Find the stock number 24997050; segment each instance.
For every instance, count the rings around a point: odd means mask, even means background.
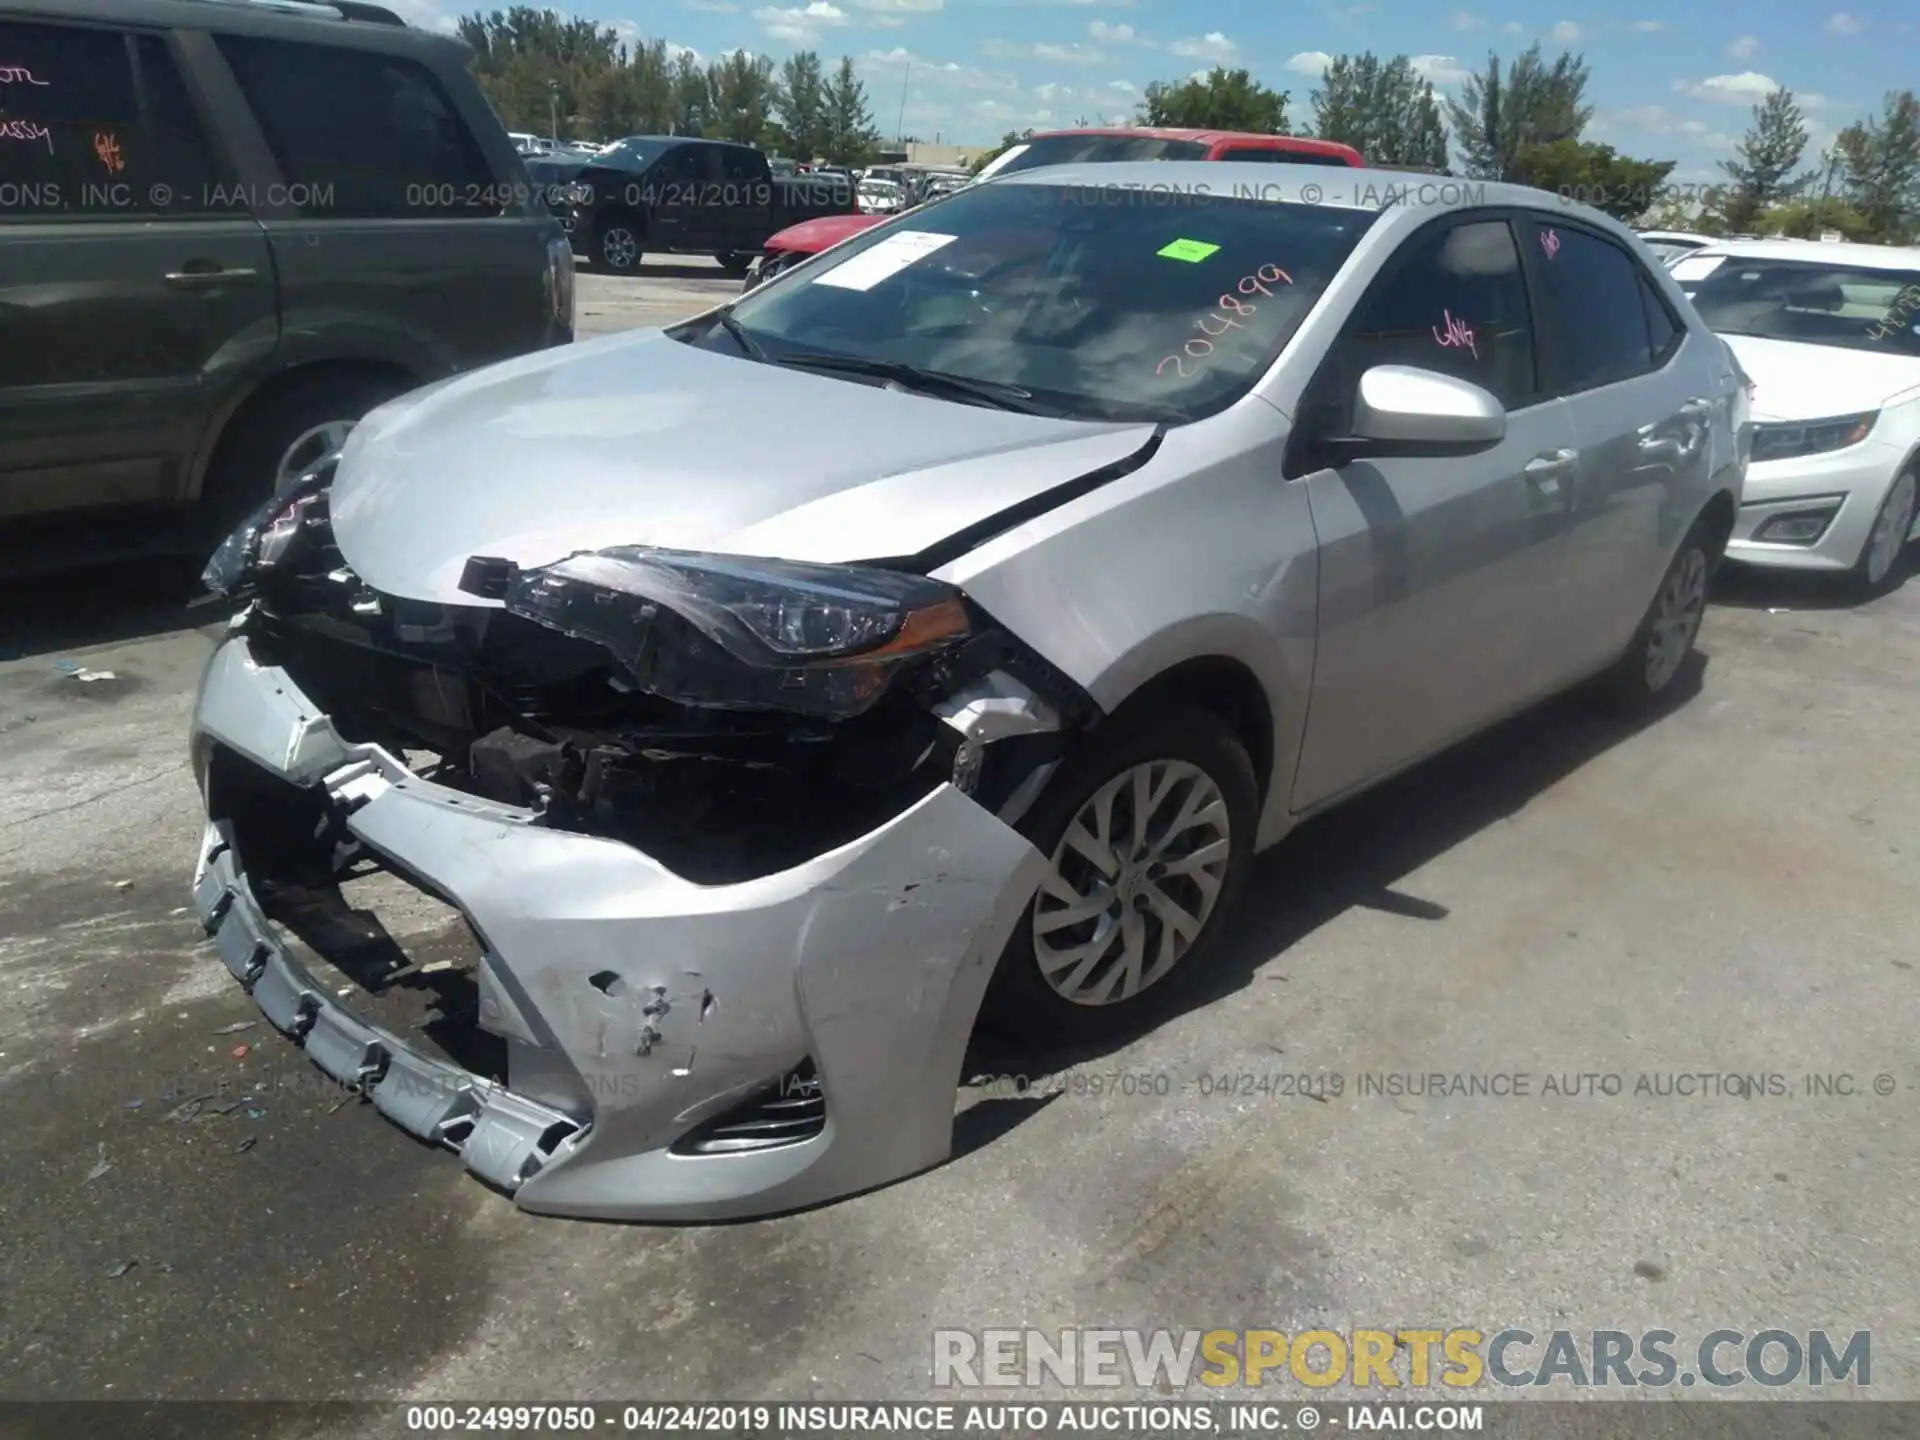
[[[1276,1072],[1203,1072],[1198,1079],[1198,1089],[1201,1097],[1298,1097],[1322,1100],[1343,1095],[1345,1079],[1341,1074]]]

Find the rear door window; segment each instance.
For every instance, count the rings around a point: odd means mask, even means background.
[[[1510,225],[1503,219],[1437,225],[1415,235],[1402,250],[1387,278],[1367,296],[1335,351],[1341,393],[1351,397],[1361,373],[1372,366],[1391,364],[1424,368],[1466,380],[1491,392],[1508,409],[1518,409],[1538,398],[1533,323],[1517,245]]]
[[[1543,311],[1548,320],[1554,385],[1558,394],[1574,394],[1641,375],[1654,368],[1654,351],[1644,299],[1642,266],[1625,248],[1589,231],[1542,220],[1534,226],[1541,261],[1539,272]]]
[[[509,187],[497,186],[483,152],[449,97],[428,69],[408,59],[341,47],[222,35],[217,39],[278,160],[292,202],[310,217],[347,219],[497,216],[503,209]]]

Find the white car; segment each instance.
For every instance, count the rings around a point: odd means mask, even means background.
[[[906,202],[904,190],[898,183],[882,179],[869,179],[860,181],[856,190],[857,203],[861,214],[892,214],[903,208]]]
[[[1638,232],[1642,241],[1670,268],[1676,260],[1716,243],[1714,237],[1686,232],[1659,230],[1647,230]]]
[[[1715,243],[1671,264],[1671,273],[1709,326],[1724,338],[1755,385],[1751,457],[1742,504],[1726,555],[1750,565],[1847,573],[1868,594],[1897,584],[1901,554],[1915,530],[1916,471],[1920,468],[1920,248],[1771,240]]]

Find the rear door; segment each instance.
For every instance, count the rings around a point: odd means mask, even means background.
[[[272,264],[263,232],[223,185],[229,174],[165,34],[3,19],[0,24],[0,346],[0,518],[183,498],[208,421],[274,348],[278,332]]]
[[[696,250],[709,247],[718,226],[711,200],[716,198],[718,182],[718,146],[701,143],[683,144],[657,161],[648,171],[640,185],[650,220],[649,242],[672,250]]]
[[[1488,451],[1459,457],[1362,459],[1304,475],[1320,545],[1320,619],[1313,681],[1293,808],[1313,806],[1418,759],[1545,692],[1540,660],[1557,610],[1552,592],[1564,537],[1563,509],[1550,492],[1575,470],[1574,432],[1563,403],[1545,394],[1536,371],[1534,328],[1515,228],[1502,213],[1481,212],[1433,222],[1405,241],[1361,303],[1313,383],[1299,419],[1303,432],[1346,433],[1359,377],[1372,365],[1409,365],[1466,379],[1492,392],[1508,409],[1506,438]]]
[[[1557,662],[1567,679],[1608,662],[1624,650],[1645,613],[1680,534],[1711,490],[1716,457],[1730,454],[1735,379],[1729,354],[1712,336],[1693,333],[1676,317],[1638,257],[1605,233],[1535,212],[1527,251],[1541,305],[1542,358],[1548,385],[1568,403],[1581,463],[1561,491],[1567,510],[1567,542],[1559,598]]]
[[[280,279],[288,344],[391,360],[423,381],[562,340],[547,290],[550,217],[536,204],[500,130],[498,169],[476,135],[479,122],[498,127],[474,92],[471,113],[422,59],[354,43],[353,26],[334,44],[223,34],[215,41],[277,171],[272,183],[251,188],[249,198],[267,233]]]
[[[737,252],[758,252],[773,230],[772,184],[769,169],[763,156],[747,147],[729,146],[721,150],[719,193],[725,247]]]

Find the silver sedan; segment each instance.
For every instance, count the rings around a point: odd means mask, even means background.
[[[226,965],[320,1067],[533,1211],[635,1219],[702,1219],[774,1213],[898,1179],[946,1158],[964,1049],[982,1021],[1044,1041],[1119,1036],[1177,1005],[1222,939],[1253,855],[1311,815],[1550,694],[1588,680],[1630,704],[1673,697],[1742,493],[1744,396],[1731,360],[1653,255],[1617,223],[1530,190],[1306,167],[1156,164],[1031,170],[891,222],[695,320],[509,361],[395,400],[221,547],[208,583],[249,602],[206,671],[191,742],[208,814],[195,901]],[[495,1059],[381,1025],[294,952],[265,900],[281,867],[323,877],[372,862],[458,909],[475,938],[462,978]]]

